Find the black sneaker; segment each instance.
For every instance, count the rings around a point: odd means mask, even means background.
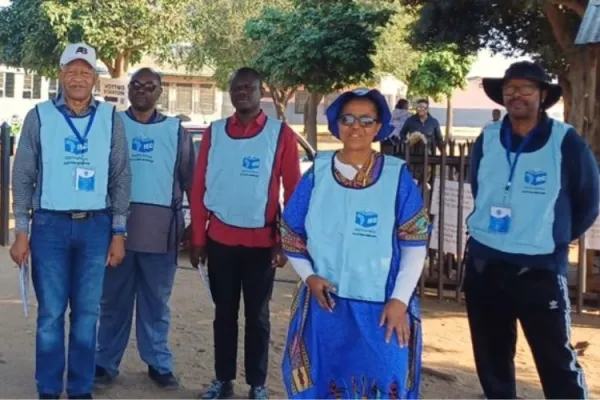
[[[216,399],[228,399],[233,397],[233,383],[230,381],[225,382],[223,381],[213,380],[210,387],[202,394],[200,398],[205,400]]]
[[[86,394],[70,395],[69,394],[68,399],[93,399],[91,392]]]
[[[43,399],[60,399],[60,395],[56,394],[44,394],[40,393],[38,397],[42,400]]]
[[[267,390],[265,386],[252,386],[249,392],[249,398],[251,399],[266,400],[269,398],[268,395]]]
[[[180,389],[179,383],[177,379],[172,372],[165,373],[161,374],[153,367],[149,366],[148,369],[148,375],[157,385],[163,389],[172,390]]]
[[[102,389],[112,384],[115,380],[115,376],[112,376],[104,367],[96,366],[95,376],[95,380],[94,384],[96,389]]]

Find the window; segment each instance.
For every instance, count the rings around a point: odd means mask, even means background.
[[[163,86],[163,90],[161,95],[157,103],[157,109],[162,112],[164,113],[168,113],[169,111],[169,103],[170,99],[169,90],[169,85],[165,83],[163,83],[162,88]]]
[[[304,114],[304,109],[305,105],[308,100],[309,94],[307,91],[297,91],[295,94],[295,113],[298,114]]]
[[[41,76],[37,75],[29,74],[25,74],[24,78],[23,93],[22,98],[27,99],[41,99]]]
[[[194,113],[206,114],[210,114],[214,113],[215,109],[215,89],[214,85],[210,84],[200,84],[198,93],[195,97],[194,106]]]
[[[15,73],[7,73],[9,72],[4,73],[0,72],[0,98],[4,97],[5,98],[14,98],[15,80]]]
[[[179,113],[188,115],[192,113],[193,93],[192,86],[191,84],[176,84],[175,113],[179,114]]]
[[[57,97],[58,91],[58,80],[56,79],[49,79],[48,82],[48,98],[50,99],[54,99]]]

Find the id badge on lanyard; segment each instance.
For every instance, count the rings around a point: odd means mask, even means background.
[[[81,166],[76,166],[73,171],[74,183],[74,187],[75,191],[92,192],[95,190],[95,171],[93,168]],[[89,117],[85,130],[82,135],[72,121],[71,117],[61,110],[61,114],[62,114],[82,149],[82,154],[88,151],[88,141],[87,137],[90,131],[96,115],[96,110],[94,107]]]
[[[511,160],[512,146],[511,132],[507,129],[502,129],[505,136],[506,156],[509,167],[509,174],[506,186],[505,185],[502,203],[491,207],[490,209],[489,226],[489,231],[494,233],[503,234],[507,234],[510,230],[513,215],[513,211],[509,202],[509,197],[516,167],[519,158],[525,147],[531,140],[535,133],[535,129],[526,135],[520,144],[515,154],[514,160]]]

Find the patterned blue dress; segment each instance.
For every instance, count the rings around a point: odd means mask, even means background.
[[[291,318],[282,367],[283,379],[289,398],[324,398],[349,399],[353,398],[394,399],[419,397],[422,339],[418,299],[413,294],[408,307],[411,330],[411,339],[408,347],[401,348],[395,333],[389,344],[385,342],[385,327],[379,327],[379,319],[386,303],[366,302],[340,298],[334,295],[335,307],[333,313],[321,308],[304,283],[300,283],[295,294],[291,308]],[[404,166],[399,180],[395,237],[400,251],[394,253],[386,287],[386,301],[390,298],[398,272],[402,246],[425,246],[430,230],[430,224],[419,190],[414,183],[408,170]],[[313,169],[305,173],[283,213],[282,236],[284,250],[288,256],[309,259],[305,223],[314,183]],[[353,180],[346,179],[336,169],[332,171],[337,182],[346,187],[366,187],[379,178],[383,159],[380,154],[374,153],[370,161]],[[323,219],[327,219],[327,210],[322,210]]]

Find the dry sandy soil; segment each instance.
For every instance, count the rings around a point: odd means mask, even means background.
[[[147,379],[144,366],[137,355],[135,337],[133,333],[118,382],[112,389],[97,393],[96,398],[195,398],[213,377],[212,320],[212,308],[197,271],[190,269],[182,258],[171,303],[172,323],[170,342],[176,358],[176,371],[182,381],[182,390],[175,392],[163,392]],[[432,299],[423,303],[424,349],[424,365],[451,377],[450,381],[428,372],[423,375],[421,397],[426,398],[483,398],[474,370],[468,328],[463,307],[451,301],[441,303]],[[24,319],[17,282],[18,274],[8,260],[8,250],[0,248],[0,398],[36,398],[35,383],[33,375],[35,334],[35,300],[32,295],[31,315]],[[272,398],[284,398],[285,394],[281,381],[279,368],[288,318],[288,310],[295,284],[295,277],[292,271],[283,269],[278,274],[271,308],[272,328],[269,387]],[[574,316],[573,342],[588,341],[591,345],[580,360],[586,371],[591,397],[600,398],[600,317],[587,315],[582,317]],[[519,396],[526,398],[541,398],[542,394],[530,353],[521,335],[516,362],[519,382]],[[240,342],[237,396],[243,399],[247,392],[243,375],[243,357]]]

